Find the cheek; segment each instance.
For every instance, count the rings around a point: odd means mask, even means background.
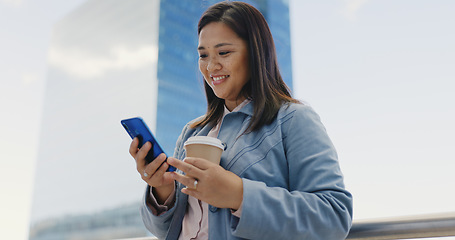
[[[207,72],[207,65],[203,62],[199,61],[199,70],[204,77],[205,79]]]
[[[207,74],[207,69],[206,64],[202,63],[204,62],[199,61],[199,70],[202,75],[204,80],[210,85],[208,81],[209,76]]]
[[[203,68],[203,62],[200,60],[198,60],[198,64],[200,72],[202,73],[203,71],[202,72]]]
[[[249,70],[248,63],[243,62],[239,61],[239,64],[237,64],[234,66],[232,66],[235,71],[237,74],[242,83],[248,81],[249,77]]]

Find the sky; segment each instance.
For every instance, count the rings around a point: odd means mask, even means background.
[[[455,86],[455,31],[451,31],[455,23],[455,2],[451,1],[294,1],[291,9],[293,36],[294,83],[296,96],[309,102],[320,115],[338,151],[347,186],[354,195],[354,218],[386,217],[450,211],[454,212],[455,192],[455,178],[453,172],[455,165],[453,150],[455,130],[455,97],[453,93]]]
[[[347,187],[354,195],[354,219],[362,219],[446,212],[455,212],[455,194],[453,190],[455,186],[455,157],[453,151],[455,131],[455,93],[455,31],[450,31],[455,24],[455,2],[448,0],[429,1],[421,0],[336,0],[324,1],[290,0],[292,37],[294,96],[314,107],[319,114],[338,151],[341,166]],[[0,0],[0,214],[0,239],[27,239],[28,226],[42,108],[46,78],[49,45],[53,25],[85,0]]]

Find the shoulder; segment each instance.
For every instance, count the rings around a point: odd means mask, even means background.
[[[190,127],[195,123],[201,121],[205,116],[203,115],[190,121],[185,125],[182,131],[181,135],[184,136],[190,134],[191,134],[195,131],[199,130],[202,127],[194,127],[196,128]]]
[[[202,116],[188,122],[183,128],[176,142],[176,143],[174,151],[174,157],[179,158],[180,158],[182,153],[183,147],[184,142],[190,137],[197,131],[200,130],[200,127],[193,128],[192,125],[199,120],[200,120],[205,116]]]
[[[185,128],[190,128],[190,126],[197,122],[199,122],[205,118],[205,115],[201,115],[203,116],[200,116],[188,122],[185,126]]]
[[[319,121],[320,120],[319,116],[311,106],[306,103],[286,103],[281,106],[281,107],[278,113],[278,118],[292,118],[296,117],[302,119],[300,120],[305,120],[314,119]]]
[[[278,113],[277,119],[283,124],[283,127],[288,134],[289,134],[291,129],[293,129],[291,132],[308,131],[312,131],[316,129],[320,129],[325,131],[325,128],[321,121],[320,116],[316,112],[309,104],[303,103],[287,103],[283,104]]]

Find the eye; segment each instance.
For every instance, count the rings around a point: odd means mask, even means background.
[[[207,54],[201,54],[200,53],[199,58],[206,58],[207,56]]]
[[[223,51],[218,53],[220,54],[218,55],[222,55],[220,56],[226,55],[230,53],[230,51]]]

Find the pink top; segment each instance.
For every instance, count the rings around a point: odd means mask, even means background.
[[[189,239],[194,240],[208,239],[208,204],[193,197],[189,195],[187,208],[182,224],[182,231],[179,237],[179,240],[185,240]],[[155,215],[159,215],[163,213],[169,209],[173,205],[175,198],[175,188],[173,193],[172,193],[163,205],[158,205],[155,198],[151,192],[151,204],[149,206]],[[217,138],[221,124],[220,121],[208,134],[208,136]],[[236,112],[251,101],[250,99],[246,99],[246,100],[236,107],[232,112]],[[235,216],[240,218],[242,210],[242,203],[239,209],[231,214]],[[225,106],[223,117],[230,112]]]

